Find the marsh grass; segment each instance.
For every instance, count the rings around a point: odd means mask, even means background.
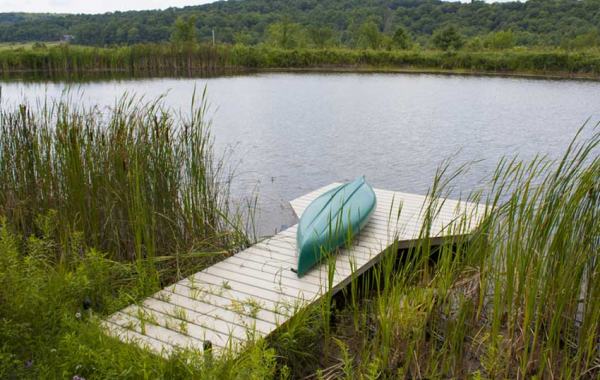
[[[109,47],[93,47],[62,45],[40,50],[0,50],[0,70],[3,74],[22,71],[43,72],[52,74],[65,73],[79,73],[92,71],[125,72],[131,74],[150,73],[207,73],[228,69],[251,69],[330,68],[349,69],[364,68],[397,69],[449,70],[508,73],[552,74],[575,74],[596,76],[600,74],[600,56],[596,50],[582,51],[572,51],[556,49],[489,51],[391,50],[380,50],[340,48],[317,49],[313,48],[284,49],[263,45],[246,46],[225,44],[221,45],[203,44],[181,46],[170,44],[149,44]]]
[[[40,215],[54,214],[56,241],[56,261],[63,263],[73,262],[79,253],[68,249],[74,238],[80,239],[82,244],[110,254],[110,258],[119,261],[136,261],[148,264],[148,273],[154,273],[157,265],[164,269],[172,265],[176,275],[181,274],[183,263],[201,262],[205,264],[225,255],[231,249],[249,243],[242,218],[249,215],[230,202],[229,185],[231,179],[227,159],[214,158],[209,121],[204,118],[209,109],[204,94],[194,94],[189,113],[178,112],[163,107],[162,98],[152,101],[127,95],[109,109],[85,108],[72,100],[68,92],[60,100],[40,102],[36,105],[22,105],[17,108],[0,110],[0,214],[5,215],[12,228],[24,236],[38,236],[43,233],[36,221]]]

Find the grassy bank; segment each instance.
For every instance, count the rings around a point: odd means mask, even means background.
[[[18,50],[16,49],[28,50],[44,48],[51,48],[55,47],[60,46],[61,42],[31,42],[15,43],[17,42],[10,43],[2,42],[0,45],[0,51],[9,50]]]
[[[559,162],[502,160],[483,191],[476,191],[464,200],[488,204],[486,218],[468,240],[451,240],[438,247],[431,247],[429,237],[437,211],[465,168],[452,173],[444,162],[433,180],[421,230],[422,239],[408,249],[390,248],[382,261],[364,275],[353,280],[344,291],[302,311],[267,341],[250,341],[235,360],[226,352],[218,358],[185,349],[166,359],[138,347],[123,344],[102,334],[97,320],[160,288],[161,279],[167,282],[209,264],[247,242],[238,214],[228,206],[227,181],[223,181],[220,163],[212,156],[203,102],[187,117],[180,117],[156,103],[119,102],[111,111],[80,107],[65,101],[55,104],[2,110],[0,157],[0,343],[0,378],[99,379],[189,379],[270,379],[309,378],[313,379],[442,378],[489,378],[588,379],[600,377],[600,288],[599,269],[600,135],[587,128],[588,139],[577,138]],[[468,215],[464,215],[447,227],[458,234],[467,229]]]
[[[152,73],[174,71],[208,71],[232,69],[307,68],[357,68],[451,70],[499,73],[515,73],[557,75],[581,75],[600,76],[600,53],[594,50],[575,52],[560,50],[521,50],[517,49],[501,51],[459,51],[451,52],[428,50],[387,51],[383,50],[360,50],[339,48],[323,49],[302,49],[286,50],[263,46],[221,45],[204,45],[180,46],[165,44],[141,44],[123,47],[103,48],[64,46],[33,50],[10,50],[0,51],[0,69],[5,73],[20,71],[73,72],[80,71],[123,71],[133,73],[145,72]]]

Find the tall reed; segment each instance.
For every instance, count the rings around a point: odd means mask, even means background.
[[[188,46],[165,44],[137,44],[132,46],[100,47],[71,46],[65,45],[39,50],[5,50],[0,53],[0,72],[4,74],[21,71],[56,73],[79,73],[89,71],[102,71],[125,72],[133,74],[210,72],[227,69],[312,68],[349,68],[453,70],[505,73],[600,75],[600,56],[597,51],[568,51],[557,49],[493,51],[458,51],[452,52],[433,50],[372,50],[340,48],[317,49],[313,48],[283,49],[262,45],[253,46],[200,44]]]
[[[162,99],[148,101],[128,95],[117,101],[113,108],[84,107],[73,101],[69,92],[57,101],[46,100],[35,105],[24,104],[14,108],[0,110],[0,212],[14,229],[25,236],[41,234],[35,219],[55,209],[58,235],[57,259],[62,262],[73,260],[66,248],[74,232],[81,232],[86,245],[110,253],[115,260],[153,259],[144,262],[175,262],[178,269],[181,259],[200,257],[209,261],[235,247],[249,243],[240,211],[230,200],[227,159],[214,157],[209,122],[206,118],[208,106],[204,93],[192,96],[190,112],[180,112],[163,107]]]

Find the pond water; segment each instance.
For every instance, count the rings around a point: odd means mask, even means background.
[[[475,161],[470,171],[455,181],[456,197],[480,187],[483,179],[493,171],[502,157],[516,155],[530,161],[538,152],[553,158],[560,158],[577,131],[589,118],[593,124],[600,120],[600,82],[586,81],[420,74],[378,73],[256,73],[252,74],[206,78],[123,78],[73,83],[71,91],[84,101],[110,106],[125,92],[139,94],[150,100],[167,92],[166,105],[188,111],[194,87],[201,91],[206,84],[211,107],[212,129],[217,151],[232,150],[231,162],[239,163],[233,189],[237,196],[248,195],[257,187],[259,198],[259,225],[261,234],[269,234],[296,221],[288,201],[334,181],[347,181],[363,174],[374,187],[424,194],[431,185],[436,168],[447,158],[452,157],[453,167]],[[0,80],[3,105],[27,99],[31,101],[44,96],[59,97],[69,82],[58,80]]]

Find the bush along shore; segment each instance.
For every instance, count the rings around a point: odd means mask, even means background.
[[[190,116],[181,116],[157,102],[141,103],[128,98],[110,109],[84,108],[67,100],[0,111],[0,374],[0,378],[95,379],[293,379],[461,378],[484,379],[516,378],[589,379],[600,377],[600,284],[598,259],[600,228],[600,134],[590,127],[583,128],[560,161],[503,159],[485,187],[463,199],[487,205],[484,219],[468,239],[448,239],[442,246],[432,247],[429,236],[439,208],[466,167],[451,172],[449,162],[443,162],[432,182],[421,228],[421,238],[408,249],[389,248],[381,261],[334,296],[327,294],[317,303],[300,311],[268,339],[250,339],[243,346],[213,355],[190,348],[178,350],[168,357],[105,336],[98,320],[176,280],[202,268],[249,244],[244,214],[230,201],[223,163],[212,155],[205,103],[192,107]],[[229,310],[252,317],[264,306],[256,299],[249,309],[234,301]],[[468,228],[469,215],[462,215],[446,228],[459,235]],[[334,261],[328,261],[329,274],[335,272]],[[148,319],[145,324],[165,323]],[[398,216],[390,214],[390,224]]]
[[[0,51],[0,70],[5,73],[25,71],[61,73],[91,71],[122,71],[130,73],[190,72],[194,71],[209,72],[231,69],[355,69],[453,71],[465,71],[487,73],[580,76],[600,76],[600,54],[597,50],[573,51],[553,49],[527,50],[523,48],[503,50],[477,51],[460,50],[454,51],[432,50],[383,50],[336,48],[319,49],[313,48],[286,49],[260,45],[253,46],[237,45],[183,44],[140,44],[129,46],[106,48],[63,45],[49,48],[25,50],[21,49]]]

